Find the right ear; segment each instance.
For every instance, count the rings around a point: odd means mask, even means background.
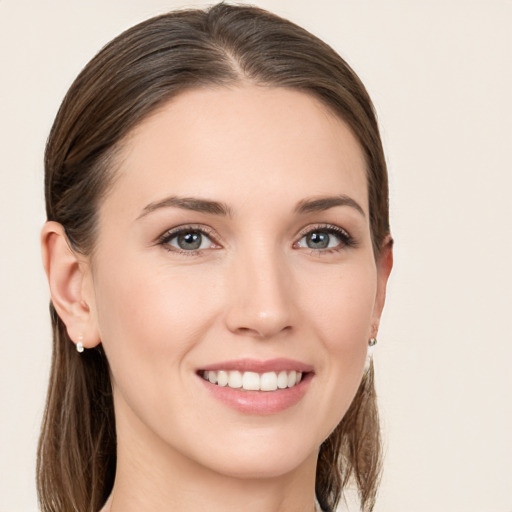
[[[89,278],[89,266],[86,258],[72,249],[63,226],[55,221],[47,221],[43,227],[41,237],[43,265],[48,279],[52,303],[57,313],[66,326],[69,337],[75,344],[80,341],[86,349],[97,345],[100,341],[96,326],[85,294],[87,289],[85,281]]]

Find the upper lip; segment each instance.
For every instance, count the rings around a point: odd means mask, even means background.
[[[236,370],[242,372],[250,371],[257,373],[288,371],[292,371],[293,370],[305,373],[313,371],[313,366],[296,360],[285,358],[277,358],[266,360],[259,360],[247,358],[242,359],[231,360],[210,364],[200,368],[199,370],[202,371]]]

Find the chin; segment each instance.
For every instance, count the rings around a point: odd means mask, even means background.
[[[197,456],[196,461],[217,473],[226,476],[243,479],[255,479],[278,478],[294,472],[307,462],[311,464],[311,457],[315,460],[318,454],[319,445],[318,441],[308,434],[300,432],[300,428],[296,427],[294,433],[290,435],[289,431],[273,432],[266,431],[247,433],[241,436],[233,433],[231,441],[226,443],[220,440],[213,444],[203,444],[204,449],[199,454],[195,449]],[[195,459],[193,454],[188,455]]]
[[[246,479],[273,479],[281,477],[294,472],[313,456],[317,456],[317,450],[313,453],[301,453],[295,448],[277,449],[273,451],[259,449],[257,453],[248,453],[245,451],[211,468],[216,472],[225,476],[233,478]]]

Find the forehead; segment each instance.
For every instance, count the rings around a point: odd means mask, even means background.
[[[126,209],[154,201],[167,194],[201,196],[231,203],[238,200],[241,205],[250,205],[254,199],[264,202],[274,196],[284,202],[288,199],[295,202],[303,197],[339,193],[352,195],[367,211],[367,194],[365,160],[360,146],[347,124],[311,95],[296,90],[255,86],[250,85],[231,88],[204,88],[187,91],[174,98],[138,125],[126,139],[120,154],[119,174],[107,205],[120,200]]]

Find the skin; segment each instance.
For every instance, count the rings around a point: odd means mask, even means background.
[[[123,143],[115,184],[100,208],[98,238],[92,257],[80,256],[69,250],[61,225],[48,222],[43,230],[43,255],[54,303],[75,343],[81,335],[86,349],[102,342],[111,366],[118,437],[118,468],[112,498],[105,511],[238,511],[242,503],[245,511],[313,511],[316,456],[320,445],[345,414],[362,379],[369,337],[376,336],[392,260],[390,245],[387,241],[377,260],[372,250],[365,166],[362,150],[347,125],[311,96],[295,91],[246,85],[232,88],[203,89],[184,92],[140,124]],[[212,398],[196,374],[201,367],[221,361],[244,358],[266,360],[280,356],[312,364],[315,373],[304,396],[297,404],[276,414],[244,414]],[[162,242],[163,234],[180,225],[208,231],[200,251],[179,252],[176,238]],[[191,197],[221,202],[229,211],[227,215],[154,205],[171,196]],[[297,204],[332,196],[346,196],[355,203],[297,213]],[[327,234],[331,247],[319,249],[308,248],[307,232]],[[331,225],[345,230],[353,242],[325,230]]]

